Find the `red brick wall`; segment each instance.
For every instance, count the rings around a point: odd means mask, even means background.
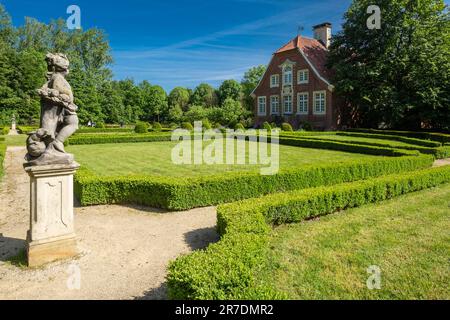
[[[255,104],[254,108],[255,120],[256,125],[260,125],[265,121],[272,122],[276,121],[276,117],[271,115],[270,104],[270,95],[278,95],[280,103],[280,115],[285,121],[290,123],[294,128],[298,128],[299,124],[303,121],[307,121],[317,128],[329,130],[336,129],[336,112],[333,107],[333,94],[328,89],[328,85],[318,78],[298,50],[294,49],[276,54],[274,55],[266,73],[261,81],[260,85],[254,90],[255,98]],[[293,86],[294,92],[293,96],[292,115],[285,115],[283,112],[283,101],[281,93],[282,87],[282,72],[280,65],[288,59],[296,63],[293,69]],[[313,91],[326,90],[326,115],[313,115]],[[309,115],[297,115],[297,92],[309,92],[308,111]],[[309,83],[297,85],[297,70],[309,69]],[[259,116],[257,111],[258,107],[258,96],[266,96],[266,116]],[[270,76],[274,74],[279,74],[280,80],[280,86],[276,88],[270,88]]]

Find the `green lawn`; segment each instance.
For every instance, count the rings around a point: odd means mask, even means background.
[[[176,143],[170,141],[166,142],[132,143],[114,144],[84,145],[77,145],[66,147],[67,151],[73,153],[77,161],[88,169],[100,175],[112,176],[117,175],[146,174],[152,175],[175,176],[193,176],[213,174],[235,171],[257,171],[262,165],[177,165],[172,163],[171,158],[171,152]],[[327,150],[302,148],[280,145],[280,169],[292,167],[298,167],[326,163],[337,163],[352,159],[363,159],[374,158],[375,156]]]
[[[282,226],[276,228],[271,239],[269,266],[266,276],[281,290],[289,294],[291,299],[450,299],[449,285],[450,281],[449,265],[450,249],[450,184],[435,188],[407,195],[378,204],[368,205],[302,223]],[[366,283],[368,277],[367,268],[372,265],[379,266],[381,271],[381,289],[368,290]]]

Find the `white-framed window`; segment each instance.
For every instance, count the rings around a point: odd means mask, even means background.
[[[279,106],[279,97],[278,95],[274,95],[270,97],[271,114],[278,114],[280,113]]]
[[[279,74],[273,74],[275,75],[271,75],[270,80],[270,86],[271,88],[278,87],[279,87]]]
[[[308,92],[302,92],[297,94],[297,113],[300,114],[308,114],[308,108],[309,96]]]
[[[299,70],[297,73],[297,83],[300,84],[308,84],[309,82],[309,70],[307,69],[302,69],[304,70]]]
[[[259,96],[257,102],[258,100],[258,115],[266,115],[266,97],[264,96]]]
[[[315,91],[314,94],[314,101],[313,108],[314,114],[325,114],[326,112],[326,92],[325,90],[323,91]]]
[[[292,66],[288,65],[283,68],[283,83],[284,85],[288,85],[292,84],[292,74],[293,70]]]
[[[292,97],[291,95],[287,95],[283,97],[284,113],[287,114],[291,114],[292,112]]]

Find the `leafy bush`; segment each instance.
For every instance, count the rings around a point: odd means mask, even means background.
[[[132,203],[164,208],[174,210],[183,210],[192,208],[219,204],[263,195],[280,191],[293,190],[358,180],[398,172],[410,171],[431,166],[434,160],[433,156],[422,155],[400,157],[346,161],[338,164],[324,164],[286,170],[270,176],[259,175],[259,172],[233,173],[219,175],[187,178],[182,180],[174,177],[137,176],[107,177],[97,176],[85,170],[80,170],[75,177],[75,191],[82,205],[106,204],[111,203]]]
[[[8,127],[2,127],[4,128],[0,128],[0,133],[3,135],[7,135],[9,132],[10,128]]]
[[[134,130],[135,130],[136,133],[141,133],[139,134],[146,133],[147,133],[149,128],[149,124],[145,122],[137,122]]]
[[[167,279],[169,297],[173,299],[273,299],[288,298],[285,294],[276,290],[270,280],[259,276],[260,271],[264,269],[267,259],[270,230],[269,224],[276,224],[299,221],[331,213],[339,210],[388,199],[406,193],[416,191],[450,182],[450,167],[443,167],[409,172],[327,187],[322,187],[276,194],[219,206],[217,210],[219,232],[222,236],[220,241],[209,246],[204,250],[180,257],[170,264]]]
[[[158,122],[154,122],[152,126],[152,131],[157,132],[163,131],[162,130],[162,125]]]
[[[245,128],[242,123],[237,123],[234,128],[236,130],[245,130]]]
[[[20,126],[16,127],[17,131],[22,134],[27,134],[38,129],[38,127],[34,126]]]
[[[272,128],[270,124],[266,121],[265,121],[262,126],[262,129],[264,129],[268,131],[270,131]]]
[[[292,126],[288,123],[283,123],[281,126],[282,131],[292,132],[293,131]]]
[[[106,128],[105,123],[103,122],[100,122],[96,123],[95,127],[101,129],[102,129]]]
[[[194,129],[191,123],[189,122],[183,122],[181,127],[183,128],[181,129],[187,129],[185,130],[193,131]]]
[[[300,125],[301,128],[306,131],[313,131],[313,127],[312,124],[306,121],[304,123],[303,121]]]

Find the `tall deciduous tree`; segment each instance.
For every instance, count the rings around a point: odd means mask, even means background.
[[[367,25],[367,8],[374,1],[366,0],[354,0],[345,16],[344,28],[333,38],[329,58],[329,67],[334,69],[335,75],[333,80],[336,87],[336,91],[343,99],[341,113],[345,124],[370,127],[377,127],[381,125],[394,128],[415,129],[421,128],[450,129],[450,23],[448,9],[442,0],[381,0],[376,3],[381,9],[381,29],[369,29]]]
[[[192,95],[192,99],[191,100],[192,104],[197,105],[199,105],[209,107],[218,105],[218,98],[216,92],[214,88],[208,84],[205,83],[201,83],[200,85],[196,87]]]
[[[245,73],[243,78],[241,82],[243,98],[243,102],[244,106],[247,110],[253,110],[254,100],[251,96],[252,91],[254,90],[263,76],[267,66],[261,65],[251,68]]]
[[[240,101],[241,100],[242,92],[242,88],[240,84],[235,80],[231,79],[233,80],[225,80],[221,85],[218,90],[218,93],[221,104],[228,98],[230,98],[236,101]]]
[[[172,107],[179,106],[182,110],[186,111],[189,103],[190,97],[190,92],[187,88],[181,87],[175,87],[170,93],[168,97],[168,102],[170,107]]]

